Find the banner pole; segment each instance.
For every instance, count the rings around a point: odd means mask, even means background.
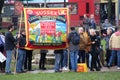
[[[69,15],[68,20],[68,35],[70,32],[70,9],[68,7],[68,17]],[[69,43],[68,46],[68,69],[70,72],[70,52]]]
[[[14,74],[16,74],[16,69],[17,63],[18,51],[19,44],[19,40],[18,38],[17,47],[15,59],[15,63],[14,70]],[[21,28],[22,20],[22,16],[23,14],[21,10],[21,15],[20,19],[19,30],[18,35],[20,35]]]

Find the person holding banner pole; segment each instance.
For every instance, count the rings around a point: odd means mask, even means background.
[[[23,73],[25,71],[23,69],[26,56],[25,43],[26,45],[26,38],[25,31],[21,31],[20,37],[19,38],[19,42],[18,51],[16,59],[17,59],[16,68],[16,72],[19,73]]]
[[[15,1],[14,5],[15,11],[15,15],[20,15],[20,23],[19,27],[18,38],[20,37],[21,26],[22,22],[22,19],[23,15],[22,17],[23,13],[22,15],[24,6],[20,1]],[[18,54],[18,47],[16,51],[16,56],[15,65],[14,72],[16,73],[17,60]],[[17,46],[19,46],[19,43],[17,43]]]
[[[10,66],[12,58],[12,53],[15,47],[15,42],[17,41],[13,36],[12,31],[14,30],[14,26],[13,25],[9,25],[8,27],[8,31],[5,35],[5,49],[7,58],[6,56],[6,62],[5,73],[7,74],[11,74]],[[19,35],[18,36],[19,38]]]
[[[15,74],[17,69],[16,70],[17,66],[16,68],[17,64],[18,51],[18,47],[17,47],[16,51],[16,55],[15,58],[16,56],[15,62],[15,66],[14,70]],[[22,18],[22,10],[21,13],[20,24],[18,34],[17,38],[21,38],[20,37],[21,26]],[[19,46],[19,39],[18,40],[18,41],[16,45],[17,46]]]

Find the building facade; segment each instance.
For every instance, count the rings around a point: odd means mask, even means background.
[[[47,2],[46,4],[48,8],[59,7],[65,7],[65,6],[69,8],[70,12],[70,26],[76,26],[74,27],[82,25],[83,15],[86,14],[89,16],[92,14],[94,14],[95,18],[96,21],[99,26],[100,24],[100,23],[104,21],[104,19],[108,18],[107,17],[108,11],[108,0],[66,0],[66,4],[65,2]],[[2,20],[2,22],[1,26],[5,27],[12,22],[18,22],[13,24],[18,25],[19,23],[20,16],[15,15],[14,12],[14,1],[11,3],[5,3],[4,7],[3,8],[1,16]],[[115,21],[116,17],[118,14],[117,10],[118,11],[117,7],[118,9],[118,0],[112,0],[112,9],[113,11],[112,16],[112,20]],[[40,6],[44,3],[43,2],[37,3],[33,2],[35,3],[24,3],[24,7],[34,7],[39,8],[43,6]],[[23,25],[21,26],[24,26],[24,20],[21,21],[23,21]]]

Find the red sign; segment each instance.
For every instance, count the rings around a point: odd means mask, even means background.
[[[55,27],[55,22],[42,22],[40,23],[41,25],[41,33],[45,33],[49,35],[55,34],[56,30],[55,32],[56,28]]]

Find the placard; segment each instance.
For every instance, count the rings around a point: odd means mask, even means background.
[[[7,59],[6,58],[0,51],[0,62],[3,62]]]

